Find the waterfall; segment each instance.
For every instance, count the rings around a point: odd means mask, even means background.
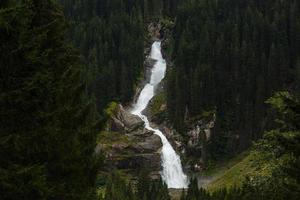
[[[133,109],[131,113],[140,117],[145,123],[145,128],[153,132],[160,137],[163,145],[162,147],[161,154],[162,170],[161,174],[163,181],[167,184],[168,188],[187,188],[188,184],[187,176],[183,172],[180,158],[177,154],[163,133],[159,129],[155,129],[151,127],[147,117],[141,113],[147,106],[150,100],[154,97],[155,93],[155,88],[162,80],[165,76],[166,68],[166,62],[163,58],[161,52],[161,42],[153,42],[151,50],[151,55],[150,55],[152,59],[157,60],[152,70],[150,83],[146,84],[141,92],[136,104],[135,104]]]

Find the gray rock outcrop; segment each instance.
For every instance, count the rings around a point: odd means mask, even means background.
[[[129,133],[135,131],[135,130],[143,128],[144,124],[144,122],[137,116],[133,115],[129,112],[125,110],[121,104],[119,104],[115,115],[113,117],[112,115],[112,120],[111,131],[119,131]]]
[[[128,169],[134,170],[139,169],[143,167],[148,167],[146,168],[153,172],[157,172],[161,170],[160,157],[160,152],[162,145],[160,138],[152,132],[145,129],[144,126],[144,122],[140,118],[136,116],[131,114],[128,110],[124,109],[122,105],[118,105],[113,115],[108,123],[105,133],[106,137],[103,136],[103,141],[101,141],[101,133],[100,135],[100,139],[95,151],[99,154],[103,154],[106,158],[106,163],[105,164],[107,168]]]

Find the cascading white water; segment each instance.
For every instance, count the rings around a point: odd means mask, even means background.
[[[154,96],[155,87],[160,83],[165,76],[166,68],[166,63],[162,56],[161,51],[161,42],[153,42],[151,50],[151,58],[157,61],[156,62],[152,70],[150,83],[146,84],[141,92],[136,104],[135,104],[133,109],[131,113],[136,115],[140,117],[145,123],[145,128],[153,132],[160,137],[163,145],[162,147],[161,154],[162,165],[163,169],[161,174],[163,181],[167,184],[168,188],[187,188],[188,184],[187,177],[183,172],[180,158],[172,147],[163,133],[159,129],[155,129],[151,127],[147,117],[141,113],[147,106],[149,102]]]

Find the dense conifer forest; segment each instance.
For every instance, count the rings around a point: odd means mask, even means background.
[[[94,102],[87,92],[87,79],[86,68],[81,61],[78,52],[66,41],[66,22],[59,5],[53,1],[39,1],[30,0],[17,3],[13,1],[1,1],[0,18],[0,36],[1,96],[1,122],[0,179],[0,193],[1,199],[93,199],[94,193],[95,170],[98,165],[93,153],[95,146],[95,136],[98,120]]]
[[[300,199],[300,1],[293,0],[100,0],[0,0],[0,62],[1,102],[0,139],[0,199],[7,200],[63,199],[70,200],[247,200],[255,199],[290,200]],[[149,129],[138,132],[138,127],[134,127],[133,133],[127,130],[119,133],[121,126],[125,127],[129,120],[141,122],[127,112],[145,81],[149,44],[158,40],[162,42],[162,55],[166,58],[167,71],[160,90],[164,101],[158,110],[163,112],[160,127],[165,124],[172,133],[165,137],[174,146],[180,143],[180,148],[174,148],[186,174],[191,178],[187,188],[168,188],[162,172],[153,173],[148,165],[142,166],[142,159],[129,160],[130,165],[139,166],[134,176],[118,156],[115,166],[107,166],[108,161],[115,159],[106,149],[133,150],[134,154],[141,149],[143,156],[148,156],[152,143],[137,144],[128,139],[130,134],[139,137],[153,135]],[[205,159],[199,152],[193,155],[195,159],[201,159],[205,164],[223,162],[246,150],[250,159],[251,173],[240,174],[243,178],[238,185],[213,189],[209,187],[201,188],[198,175],[191,172],[184,159],[185,153],[179,149],[184,147],[191,136],[187,134],[192,124],[198,121],[214,121],[210,139],[201,137],[199,142],[206,153]],[[152,39],[149,33],[149,26],[157,34]],[[128,117],[123,121],[113,124],[114,120]],[[166,166],[162,161],[158,161],[162,168]],[[127,159],[131,154],[121,155]],[[154,151],[159,153],[162,147]]]
[[[138,80],[141,76],[144,56],[143,53],[144,32],[143,19],[143,8],[139,1],[127,1],[115,0],[111,1],[103,0],[95,0],[87,2],[74,0],[61,0],[65,14],[69,22],[70,29],[68,35],[75,46],[79,48],[85,63],[88,67],[89,87],[89,91],[95,95],[97,102],[98,110],[101,112],[108,103],[113,100],[128,103],[134,95],[134,90]]]
[[[170,72],[168,78],[168,96],[167,101],[169,118],[176,128],[184,134],[186,117],[191,118],[201,117],[205,112],[210,112],[216,115],[215,140],[210,146],[214,159],[248,148],[252,141],[261,138],[263,131],[271,127],[272,114],[268,112],[265,101],[273,95],[276,90],[288,90],[294,93],[299,93],[300,49],[300,6],[297,0],[280,1],[259,1],[249,0],[245,1],[235,0],[209,1],[188,1],[184,2],[178,11],[174,31],[172,56],[176,65]]]

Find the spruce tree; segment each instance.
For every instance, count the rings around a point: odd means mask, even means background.
[[[17,4],[7,4],[11,7],[2,7],[0,11],[0,27],[1,53],[0,59],[1,73],[1,117],[1,138],[0,191],[2,199],[91,199],[94,195],[94,182],[96,161],[94,157],[96,116],[94,104],[86,92],[86,79],[84,67],[81,63],[78,53],[68,44],[65,35],[66,25],[63,14],[56,3],[51,0],[25,0]]]

